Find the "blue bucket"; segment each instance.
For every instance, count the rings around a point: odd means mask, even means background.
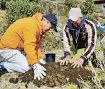
[[[46,55],[46,61],[47,63],[54,62],[55,62],[55,53],[49,53],[44,55]]]

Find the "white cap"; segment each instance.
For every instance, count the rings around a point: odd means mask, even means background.
[[[77,21],[79,19],[77,18],[83,17],[83,15],[80,8],[71,8],[69,12],[69,19],[71,19],[73,21]]]

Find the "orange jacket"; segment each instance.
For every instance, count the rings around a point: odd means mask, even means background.
[[[24,49],[29,65],[31,65],[38,62],[41,57],[42,57],[40,45],[42,30],[42,24],[41,20],[43,15],[41,13],[37,13],[32,17],[31,17],[20,19],[15,22],[11,25],[10,26],[6,31],[2,37],[1,36],[0,43],[0,49],[8,48],[9,49],[16,49],[20,50]]]

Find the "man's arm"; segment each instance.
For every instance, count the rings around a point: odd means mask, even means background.
[[[67,27],[64,27],[63,34],[63,40],[64,52],[64,56],[67,57],[65,56],[70,55],[70,35],[69,31]]]
[[[37,52],[37,56],[39,60],[40,59],[42,58],[42,50],[40,46]]]
[[[36,47],[36,30],[35,30],[32,28],[28,29],[27,29],[23,32],[24,36],[24,39],[23,37],[24,41],[24,49],[26,53],[27,58],[29,65],[32,65],[38,62],[37,53],[35,49]]]
[[[34,72],[34,79],[38,79],[39,80],[44,78],[45,75],[46,77],[46,72],[45,74],[46,69],[40,64],[40,59],[38,59],[38,56],[41,57],[41,54],[39,54],[41,50],[40,49],[36,50],[36,39],[37,41],[36,36],[38,29],[37,31],[37,27],[34,28],[33,25],[31,28],[31,25],[29,29],[25,29],[24,33],[23,31],[24,36],[23,40],[24,38],[24,49],[26,53],[28,60],[29,64],[33,66],[32,67]]]
[[[96,45],[97,35],[96,28],[93,22],[87,20],[88,25],[87,23],[86,26],[86,27],[88,35],[88,47],[86,49],[85,54],[84,52],[83,56],[80,57],[84,60],[84,61],[88,59],[86,58],[89,58],[91,54],[92,54],[94,50]]]
[[[93,52],[95,48],[96,44],[97,35],[96,31],[96,27],[95,27],[94,23],[90,22],[91,21],[86,21],[87,24],[85,25],[87,30],[88,36],[88,46],[83,54],[80,58],[80,59],[77,60],[72,64],[73,68],[77,67],[79,67],[77,68],[82,67],[82,65],[86,60],[87,62],[87,60]]]
[[[61,60],[60,65],[64,65],[66,62],[66,66],[70,61],[70,34],[67,28],[65,27],[64,26],[63,35],[63,39],[64,53],[64,58],[65,59]]]

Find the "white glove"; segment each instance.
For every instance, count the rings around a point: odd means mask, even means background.
[[[42,59],[41,58],[39,62],[42,64],[46,64],[46,62]]]
[[[46,76],[46,72],[45,74],[46,69],[38,63],[37,63],[33,65],[34,75],[34,79],[37,79],[38,77],[38,80],[45,78],[43,77]]]

